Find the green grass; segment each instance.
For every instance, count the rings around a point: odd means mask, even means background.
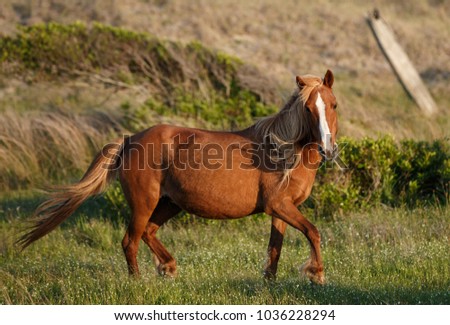
[[[322,244],[327,282],[323,287],[314,286],[299,276],[298,268],[308,256],[309,250],[304,236],[293,229],[288,229],[279,266],[278,279],[272,284],[261,279],[270,227],[270,218],[248,218],[235,221],[195,221],[190,223],[172,222],[159,231],[159,237],[177,259],[179,276],[175,279],[162,278],[156,275],[149,250],[143,243],[140,248],[139,259],[142,275],[140,279],[129,279],[120,243],[124,232],[124,226],[92,212],[96,202],[89,202],[87,207],[48,236],[21,253],[11,246],[20,220],[38,200],[34,197],[28,200],[15,196],[2,201],[0,228],[0,304],[450,304],[450,272],[448,207],[419,209],[414,210],[377,208],[369,212],[359,212],[338,218],[334,221],[314,220],[322,234]]]

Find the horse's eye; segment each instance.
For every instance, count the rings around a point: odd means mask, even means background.
[[[333,109],[336,110],[338,105],[336,104],[334,104]]]

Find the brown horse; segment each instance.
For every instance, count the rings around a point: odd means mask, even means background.
[[[198,216],[216,219],[234,219],[262,212],[272,216],[272,225],[268,251],[268,260],[265,270],[265,278],[275,278],[284,235],[287,224],[301,231],[309,241],[311,250],[310,259],[302,266],[302,270],[312,282],[322,284],[324,280],[323,264],[320,251],[320,235],[315,226],[304,217],[297,207],[308,198],[322,157],[331,158],[336,150],[335,140],[337,131],[336,99],[332,92],[334,77],[329,69],[323,79],[311,76],[295,77],[298,88],[278,114],[261,119],[249,128],[235,132],[217,132],[165,125],[158,125],[114,143],[107,144],[96,157],[79,183],[63,187],[51,194],[51,198],[39,206],[36,212],[37,221],[19,241],[23,248],[50,232],[66,219],[90,196],[101,193],[118,173],[122,188],[132,213],[129,225],[122,242],[130,274],[139,274],[136,256],[141,238],[146,243],[154,254],[158,272],[163,275],[172,276],[176,275],[176,261],[156,237],[158,229],[183,209]]]

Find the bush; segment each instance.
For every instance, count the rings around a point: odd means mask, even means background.
[[[205,47],[200,42],[194,42],[184,45],[177,42],[162,40],[152,35],[104,25],[95,22],[90,28],[82,23],[67,24],[49,23],[20,28],[17,35],[13,37],[0,37],[0,70],[5,74],[25,75],[25,72],[33,72],[33,78],[38,80],[43,78],[52,79],[63,77],[78,77],[95,73],[117,81],[128,83],[138,83],[148,88],[154,97],[173,108],[175,103],[170,99],[176,92],[198,93],[202,100],[218,95],[231,99],[244,90],[252,94],[258,101],[277,102],[276,85],[254,68],[245,64],[237,58],[218,51],[214,51]]]
[[[383,137],[379,139],[365,138],[361,140],[346,138],[340,140],[340,157],[345,165],[343,169],[334,164],[331,169],[329,164],[323,164],[318,173],[311,197],[304,205],[309,208],[313,209],[316,215],[328,217],[355,209],[372,207],[381,204],[394,207],[404,205],[412,207],[430,204],[447,204],[449,200],[450,166],[449,144],[447,139],[430,142],[406,140],[397,144],[391,137]]]
[[[448,202],[449,198],[450,170],[449,147],[448,141],[435,141],[430,143],[421,141],[419,142],[409,140],[401,142],[401,156],[392,164],[396,182],[394,185],[395,192],[400,200],[412,205],[419,205],[423,202],[434,202],[443,204]]]
[[[278,108],[273,105],[267,105],[258,100],[255,95],[246,90],[241,90],[231,97],[226,97],[217,93],[208,100],[202,98],[186,92],[180,91],[173,96],[172,100],[173,104],[164,103],[152,97],[146,100],[144,104],[138,107],[131,107],[129,103],[125,103],[121,106],[123,114],[123,124],[125,128],[133,132],[137,132],[148,126],[151,118],[155,114],[162,116],[173,116],[193,118],[201,125],[205,122],[211,127],[218,129],[227,130],[238,129],[246,127],[254,122],[256,118],[266,116],[277,112]]]

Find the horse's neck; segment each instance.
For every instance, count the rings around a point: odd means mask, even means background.
[[[319,151],[318,144],[312,143],[313,144],[308,144],[299,149],[300,161],[298,165],[294,169],[292,172],[292,178],[303,178],[307,174],[314,176],[320,166],[321,160],[322,162],[322,157]]]

